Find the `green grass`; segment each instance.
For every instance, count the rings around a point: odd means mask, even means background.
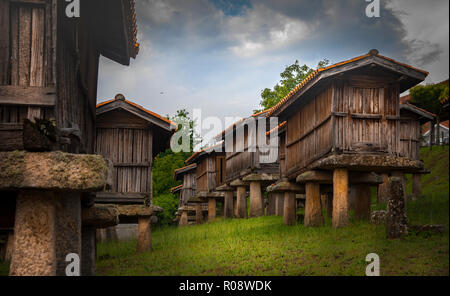
[[[426,167],[431,169],[432,173],[423,177],[424,197],[407,203],[409,224],[442,224],[446,226],[444,234],[411,234],[401,239],[391,240],[386,239],[384,226],[378,226],[359,221],[351,221],[350,226],[342,229],[333,229],[328,218],[325,226],[317,228],[306,228],[302,225],[290,227],[284,225],[281,217],[263,217],[245,220],[234,219],[230,220],[220,219],[214,222],[201,225],[184,227],[171,227],[155,229],[152,234],[153,252],[136,254],[136,241],[131,241],[116,243],[102,243],[98,245],[97,271],[99,275],[364,275],[366,266],[365,258],[368,253],[377,253],[380,257],[381,275],[449,275],[449,218],[448,147],[434,147],[431,153],[427,148],[420,151]],[[0,274],[7,274],[7,264],[0,264]],[[386,206],[373,203],[372,209],[380,209]]]

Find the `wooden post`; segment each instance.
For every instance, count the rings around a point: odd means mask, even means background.
[[[347,226],[349,221],[348,212],[348,170],[344,169],[335,169],[333,173],[333,211],[332,224],[334,228],[337,228]]]
[[[412,174],[412,192],[415,198],[418,198],[422,196],[422,174]]]
[[[224,202],[224,217],[227,218],[233,218],[233,191],[225,191]]]
[[[269,216],[275,215],[275,211],[276,195],[277,197],[276,193],[270,192],[268,195],[268,204],[266,210],[266,215]]]
[[[116,227],[114,226],[110,226],[112,227],[107,227],[105,230],[105,240],[108,241],[113,242],[118,240],[118,236],[117,234]]]
[[[283,193],[276,193],[275,215],[279,216],[283,216],[284,208],[284,200],[285,198]]]
[[[295,192],[291,192],[288,191],[284,192],[284,202],[283,221],[285,225],[292,226],[296,225],[296,196]]]
[[[186,210],[182,210],[181,216],[180,218],[179,225],[183,226],[188,225],[188,211]]]
[[[12,231],[11,230],[8,234],[6,247],[5,254],[5,261],[10,262],[11,262],[13,251],[14,253],[14,232]]]
[[[214,198],[208,198],[208,221],[212,221],[216,219],[216,199]]]
[[[366,184],[359,184],[355,185],[355,219],[361,219],[368,220],[370,216],[370,209],[371,201],[370,186]]]
[[[329,192],[325,195],[327,195],[326,203],[327,207],[327,216],[330,218],[332,218],[333,206],[333,193],[331,192]]]
[[[140,253],[153,250],[152,249],[151,234],[151,224],[150,220],[151,216],[138,216],[138,231],[137,248],[137,252]]]
[[[261,189],[261,185],[259,181],[251,181],[250,184],[250,217],[259,217],[264,215],[263,208],[263,202]]]
[[[16,201],[16,209],[14,233],[14,250],[12,257],[9,274],[12,276],[55,276],[57,271],[56,252],[56,196],[50,192],[38,191],[20,191]]]
[[[246,186],[237,186],[237,218],[247,218],[248,215],[247,210],[247,193]]]
[[[197,202],[195,207],[196,209],[196,224],[198,224],[198,225],[203,223],[202,203]]]
[[[96,230],[95,226],[82,226],[82,242],[81,265],[81,276],[94,276],[96,271]]]
[[[313,183],[309,182],[311,183],[306,183],[306,196],[305,213],[304,226],[319,226],[323,225],[324,221],[322,213],[321,203],[320,186],[318,183]]]
[[[383,180],[383,183],[378,185],[377,199],[378,203],[382,203],[387,202],[387,191],[388,181],[389,177],[387,173],[382,173],[381,176]]]

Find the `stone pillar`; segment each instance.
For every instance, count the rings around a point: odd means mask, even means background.
[[[322,213],[321,203],[320,186],[318,183],[310,183],[306,183],[306,198],[305,211],[304,226],[319,226],[323,225],[324,221]]]
[[[17,195],[14,234],[14,250],[11,261],[9,274],[12,276],[55,276],[57,271],[56,250],[56,195],[50,192],[38,191],[22,191]]]
[[[102,228],[101,229],[97,229],[96,232],[96,239],[98,243],[102,243],[106,241],[106,229]]]
[[[333,211],[332,224],[334,228],[337,228],[347,226],[349,221],[348,212],[348,171],[345,169],[335,169],[333,173]]]
[[[203,223],[202,203],[197,202],[195,207],[196,209],[196,224],[198,224],[198,225]]]
[[[388,188],[388,201],[386,219],[386,232],[387,238],[391,239],[400,237],[400,236],[408,234],[407,223],[406,208],[406,204],[404,199],[403,184],[403,180],[397,177],[393,177],[389,179]]]
[[[233,218],[233,191],[225,191],[224,202],[224,217],[227,218]]]
[[[356,184],[358,185],[353,185],[355,186],[355,190],[354,211],[355,219],[368,220],[369,220],[370,216],[371,196],[370,190],[370,186],[366,184]]]
[[[66,276],[66,268],[69,263],[65,261],[67,255],[71,253],[75,253],[81,258],[81,205],[81,193],[67,193],[61,194],[57,193],[56,214],[56,233],[57,231],[56,241],[57,276]]]
[[[396,177],[400,179],[402,184],[403,196],[406,202],[406,180],[405,173],[402,171],[393,171],[391,174],[392,177]]]
[[[96,230],[95,226],[82,226],[82,242],[81,265],[81,276],[94,276],[96,271]]]
[[[234,217],[238,218],[236,217],[238,217],[237,204],[237,196],[233,196],[233,213]]]
[[[387,173],[386,173],[381,174],[381,175],[383,182],[383,183],[378,185],[377,199],[378,203],[382,203],[387,202],[387,191],[388,181],[389,177]]]
[[[187,210],[183,210],[181,214],[180,221],[179,220],[179,225],[183,226],[188,225],[188,212]]]
[[[237,186],[237,218],[246,218],[248,217],[247,204],[247,193],[246,186]]]
[[[214,198],[208,198],[208,221],[212,221],[216,219],[216,199]]]
[[[275,208],[275,215],[279,216],[283,216],[284,208],[284,199],[285,201],[284,194],[282,193],[276,193]]]
[[[422,196],[422,174],[412,174],[412,193],[415,198],[418,198]]]
[[[12,231],[11,230],[8,234],[6,246],[5,255],[5,261],[10,262],[11,262],[13,251],[14,253],[14,232]]]
[[[296,194],[293,192],[286,191],[285,193],[284,191],[284,206],[283,217],[283,221],[285,225],[292,226],[296,225]]]
[[[153,250],[152,249],[151,234],[151,216],[138,216],[138,229],[137,248],[137,252],[140,253]]]
[[[258,181],[250,181],[250,217],[259,217],[264,215],[263,198],[262,200],[261,183]]]

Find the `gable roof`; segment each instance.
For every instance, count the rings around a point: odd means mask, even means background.
[[[97,108],[96,112],[97,116],[102,114],[108,112],[115,110],[120,109],[127,111],[138,117],[163,129],[167,131],[176,131],[177,127],[177,124],[168,119],[137,104],[131,101],[125,99],[124,95],[118,94],[114,99],[110,100],[97,104],[96,108]]]
[[[423,135],[427,135],[429,133],[430,129],[431,123],[429,123],[422,126],[422,133]],[[445,120],[447,121],[442,121],[440,124],[441,128],[443,128],[448,130],[449,128],[449,120]]]
[[[204,155],[212,153],[217,152],[219,153],[224,152],[224,141],[222,141],[212,146],[208,147],[196,152],[189,157],[185,162],[186,164],[190,164],[192,163]],[[220,151],[216,151],[216,150],[220,145]]]
[[[378,50],[371,50],[368,54],[362,55],[324,68],[320,68],[314,71],[285,96],[280,102],[270,109],[267,116],[279,116],[284,110],[288,102],[296,101],[304,93],[320,81],[334,76],[341,73],[353,70],[370,65],[376,65],[398,73],[409,78],[409,82],[402,85],[401,92],[424,80],[429,73],[425,71],[397,61],[379,54]]]
[[[400,104],[400,111],[405,110],[412,112],[420,116],[421,118],[421,124],[425,123],[425,122],[433,120],[436,116],[436,115],[424,109],[418,107],[414,105],[407,102]]]
[[[175,170],[174,171],[174,179],[176,180],[180,179],[183,175],[191,171],[196,169],[197,165],[194,163],[193,164],[185,166],[186,167],[179,168]]]
[[[180,185],[173,187],[170,189],[170,192],[173,194],[181,190],[183,185],[181,183]]]

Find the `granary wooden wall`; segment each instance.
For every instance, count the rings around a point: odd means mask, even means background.
[[[225,158],[223,153],[212,152],[207,154],[204,151],[197,161],[196,182],[196,192],[211,192],[215,190],[215,188],[223,184],[225,180]]]
[[[90,11],[91,2],[85,2],[85,15],[75,22],[65,17],[64,5],[56,5],[58,0],[11,1],[0,0],[0,12],[1,16],[0,33],[0,120],[3,140],[0,146],[0,150],[22,149],[22,123],[25,118],[54,118],[58,128],[68,128],[79,127],[81,134],[81,143],[61,147],[62,150],[70,152],[93,152],[94,137],[95,106],[97,86],[97,74],[99,54],[94,48],[95,38],[91,33],[90,21],[94,17]]]
[[[180,195],[180,201],[182,205],[186,205],[188,202],[189,198],[193,197],[195,195],[196,185],[196,177],[195,170],[193,171],[185,174],[183,180],[183,184]]]
[[[286,145],[288,155],[286,164],[287,174],[292,175],[297,173],[303,168],[332,151],[349,152],[386,152],[397,155],[401,152],[400,145],[399,100],[399,87],[395,80],[387,75],[373,75],[369,76],[357,75],[346,75],[334,80],[325,86],[308,100],[288,119]]]
[[[249,128],[248,124],[237,124],[236,129],[232,129],[225,133],[233,133],[233,147],[226,152],[226,182],[230,182],[236,179],[252,173],[279,173],[279,165],[277,162],[273,163],[261,163],[260,158],[261,152],[257,145],[258,141],[258,135],[257,131],[258,127],[258,121],[255,115],[256,124],[255,125],[255,129]],[[237,130],[244,129],[243,134],[243,138],[238,136]]]
[[[98,116],[97,123],[97,131],[96,152],[113,162],[114,169],[113,174],[113,186],[106,192],[115,193],[130,193],[126,196],[131,199],[139,199],[151,195],[152,189],[152,169],[151,171],[153,156],[153,132],[146,121],[140,119],[126,112],[114,110]]]

